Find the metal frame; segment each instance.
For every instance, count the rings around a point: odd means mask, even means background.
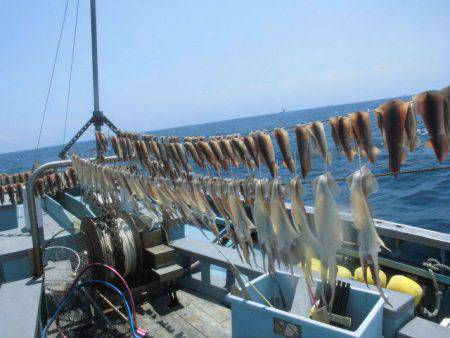
[[[33,248],[33,275],[40,277],[43,273],[42,248],[43,242],[38,225],[35,201],[35,185],[36,181],[41,175],[45,171],[69,166],[73,162],[70,160],[58,160],[60,161],[49,162],[39,167],[33,171],[26,185],[26,191],[28,206],[28,210],[32,240]],[[105,161],[109,161],[117,159],[117,156],[106,157]],[[91,158],[90,160],[95,160],[95,158]]]
[[[102,112],[94,112],[92,117],[88,121],[64,147],[61,151],[58,156],[62,159],[66,159],[68,150],[70,149],[86,130],[93,124],[95,126],[105,124],[115,133],[117,134],[121,131],[105,116],[104,116]]]
[[[35,189],[35,181],[39,178],[41,174],[47,170],[59,168],[67,166],[71,164],[71,160],[61,160],[47,163],[39,167],[33,171],[26,185],[26,190],[28,206],[28,209],[33,248],[33,265],[34,269],[33,273],[36,277],[40,277],[43,273],[42,250],[41,244],[42,246],[41,234],[38,225],[35,201],[35,197],[34,193]]]

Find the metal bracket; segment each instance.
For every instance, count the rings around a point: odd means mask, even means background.
[[[62,149],[58,156],[62,159],[67,159],[67,153],[70,149],[75,143],[82,135],[92,124],[95,126],[96,130],[100,130],[101,126],[105,124],[116,134],[120,133],[120,131],[107,117],[103,115],[103,112],[99,111],[94,111],[92,116],[66,145]]]
[[[284,337],[295,338],[301,338],[302,334],[300,325],[288,322],[288,321],[281,319],[277,318],[273,318],[273,322],[274,332],[275,333]]]
[[[91,117],[85,124],[75,135],[64,147],[58,156],[62,159],[66,159],[67,152],[75,143],[81,136],[89,127],[93,122]]]
[[[102,111],[93,111],[93,115],[91,119],[93,124],[94,124],[96,130],[99,131],[104,122],[104,116]]]
[[[120,130],[105,116],[103,116],[103,120],[104,124],[106,124],[115,134],[119,134],[120,132]]]

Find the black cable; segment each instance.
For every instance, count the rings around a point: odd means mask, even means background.
[[[62,35],[64,28],[69,1],[69,0],[66,1],[66,2],[63,19],[61,26],[57,47],[56,53],[54,59],[50,80],[46,97],[43,113],[39,132],[38,137],[34,158],[33,165],[36,162],[38,154],[41,137],[44,123],[48,105],[49,98],[53,82],[56,65],[59,53],[61,43]]]
[[[66,101],[65,119],[64,126],[63,137],[62,146],[65,146],[66,131],[68,114],[70,97],[71,89],[71,83],[73,67],[74,57],[75,47],[77,32],[78,21],[79,5],[79,0],[77,0],[75,19],[75,24],[73,36],[72,47],[71,57],[70,68],[68,84],[68,89]]]

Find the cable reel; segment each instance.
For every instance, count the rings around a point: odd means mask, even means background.
[[[134,274],[136,270],[137,266],[137,251],[135,239],[131,226],[121,217],[114,219],[114,223],[111,228],[111,231],[113,235],[114,245],[116,257],[117,267],[120,273],[125,277]]]
[[[129,216],[121,215],[125,217],[119,217],[104,219],[84,218],[81,225],[81,231],[83,231],[88,239],[91,253],[92,261],[106,264],[117,269],[123,277],[130,276],[142,271],[142,256],[139,233]],[[113,276],[109,272],[101,271],[97,277],[106,280],[111,280]]]
[[[91,253],[92,261],[106,264],[115,268],[116,265],[115,252],[113,244],[113,240],[110,229],[106,223],[98,219],[87,217],[83,218],[80,230],[85,233],[88,240]],[[113,276],[111,272],[105,271],[97,271],[94,277],[105,280],[111,280]]]

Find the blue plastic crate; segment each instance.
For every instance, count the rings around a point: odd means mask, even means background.
[[[228,294],[225,299],[230,303],[232,312],[232,331],[233,337],[282,337],[276,331],[280,332],[280,327],[284,329],[287,325],[292,337],[327,337],[334,338],[353,337],[378,338],[382,336],[382,321],[384,301],[377,292],[352,286],[350,290],[347,309],[347,314],[352,320],[352,325],[349,329],[345,329],[323,323],[282,310],[267,306],[262,298],[248,283],[247,289],[251,297],[252,301]],[[290,310],[294,297],[295,285],[301,277],[295,274],[293,281],[291,274],[276,271],[275,282],[269,275],[265,274],[253,280],[253,285],[269,300],[273,298],[274,293],[278,293],[278,287],[282,290],[287,306]]]

